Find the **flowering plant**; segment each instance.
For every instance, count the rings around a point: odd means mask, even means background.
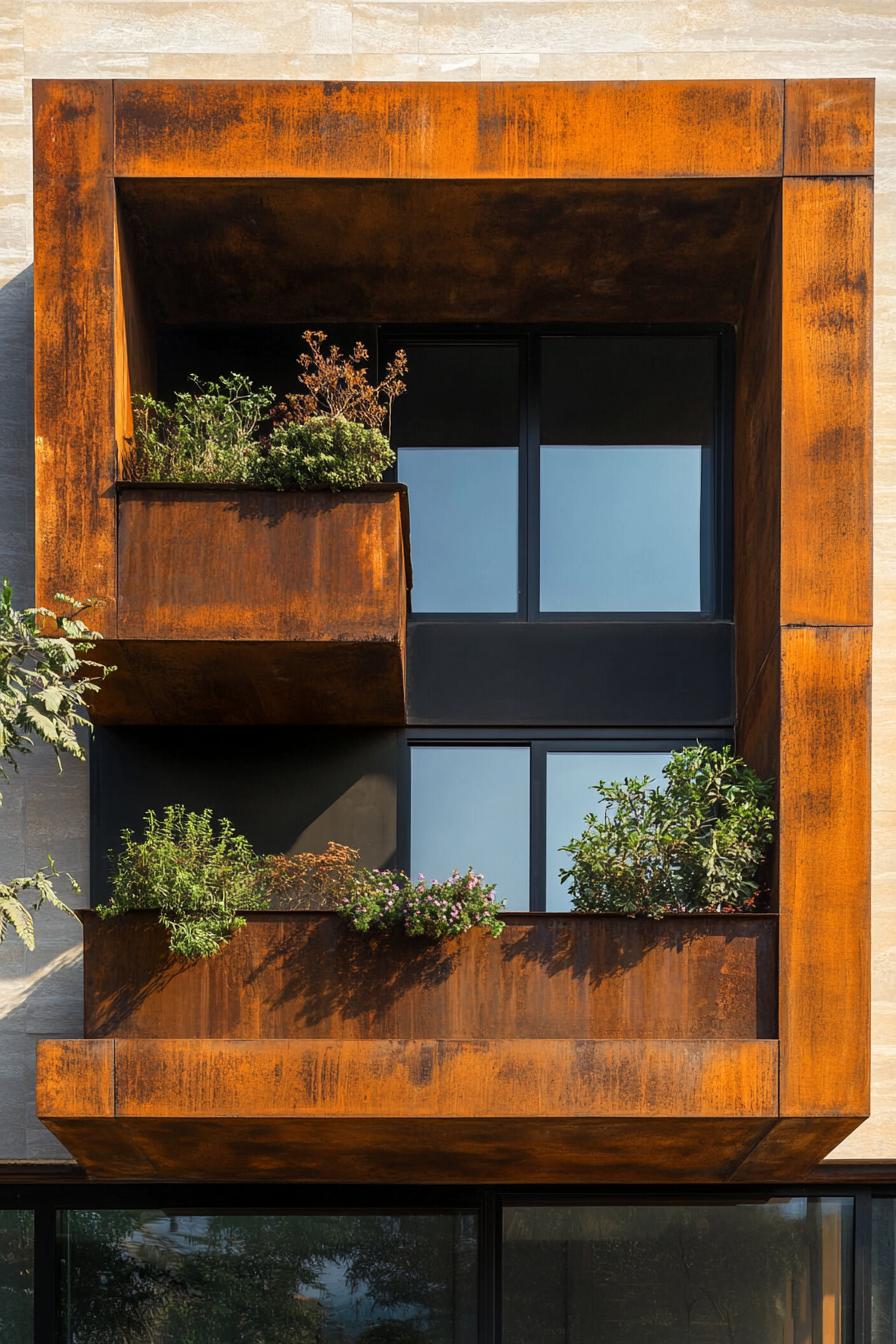
[[[456,936],[474,927],[482,928],[494,937],[499,937],[505,926],[499,916],[504,904],[494,901],[494,884],[486,883],[483,877],[469,869],[462,876],[456,869],[448,880],[427,883],[422,876],[415,882],[403,873],[359,868],[338,907],[360,933],[376,929],[401,929],[410,936],[438,939]]]

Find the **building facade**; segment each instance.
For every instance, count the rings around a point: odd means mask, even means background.
[[[641,15],[650,52],[614,50],[633,43],[606,6],[334,6],[308,17],[308,45],[348,43],[348,52],[268,61],[119,56],[128,24],[156,21],[161,7],[32,6],[25,18],[52,53],[33,62],[34,278],[15,273],[6,287],[13,579],[43,600],[59,589],[98,596],[105,655],[118,666],[97,701],[89,773],[31,765],[0,814],[14,858],[50,848],[99,904],[107,892],[106,850],[152,806],[214,807],[267,852],[350,844],[367,864],[433,873],[474,862],[511,905],[504,937],[445,948],[360,940],[327,911],[257,915],[218,959],[172,972],[155,922],[41,921],[37,955],[3,944],[8,989],[5,1202],[9,1338],[518,1341],[600,1339],[889,1340],[894,1325],[894,1213],[888,1103],[887,692],[888,181],[886,16],[828,14],[822,56],[811,39],[820,11],[776,19],[778,54],[751,7],[737,59],[718,15]],[[366,343],[379,367],[406,348],[410,389],[396,407],[397,484],[335,497],[150,489],[122,483],[132,392],[175,393],[190,375],[240,368],[284,394],[303,327]],[[695,742],[730,743],[776,785],[777,836],[760,912],[646,922],[571,914],[555,854],[581,822],[594,778],[657,772],[672,749]],[[431,44],[490,47],[437,72],[420,51]],[[34,466],[28,423],[28,317],[34,303]],[[511,55],[528,30],[562,51]],[[246,35],[249,16],[219,5],[214,20]],[[89,57],[62,58],[84,24]],[[871,729],[872,613],[876,712]]]

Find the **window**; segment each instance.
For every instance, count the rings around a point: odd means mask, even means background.
[[[463,871],[470,865],[496,885],[511,910],[528,908],[529,860],[530,753],[526,746],[417,746],[411,750],[411,788],[412,808],[410,872],[433,880],[448,878],[455,867]]]
[[[33,1236],[34,1216],[31,1210],[0,1210],[0,1339],[5,1344],[29,1344],[33,1338],[33,1273]]]
[[[408,391],[394,406],[393,440],[398,447],[398,476],[408,486],[411,517],[414,610],[435,613],[517,613],[520,597],[519,551],[520,469],[519,420],[520,356],[519,342],[420,341],[412,346],[413,373],[408,380]]]
[[[503,1218],[502,1344],[643,1344],[647,1340],[673,1344],[784,1344],[828,1340],[848,1344],[851,1339],[852,1199],[837,1197],[770,1198],[750,1202],[660,1203],[649,1205],[506,1206]]]
[[[410,873],[431,879],[445,879],[455,867],[463,872],[469,865],[496,884],[496,894],[510,910],[569,910],[570,898],[559,876],[566,859],[560,850],[582,829],[586,815],[598,806],[591,787],[600,779],[616,780],[645,775],[658,780],[669,753],[680,741],[646,743],[546,739],[463,743],[446,738],[439,742],[410,743]]]
[[[225,1212],[179,1214],[154,1210],[121,1211],[75,1210],[60,1217],[63,1340],[73,1344],[88,1340],[98,1344],[182,1344],[193,1339],[225,1344],[266,1344],[287,1340],[315,1344],[474,1344],[476,1336],[477,1237],[474,1213],[297,1214]]]
[[[889,1198],[873,1198],[872,1203],[871,1287],[871,1344],[891,1344],[896,1337],[896,1200]]]
[[[417,616],[467,615],[525,619],[595,616],[717,616],[725,614],[726,473],[720,390],[724,360],[721,334],[558,334],[532,332],[508,337],[403,337],[410,359],[409,391],[395,405],[393,439],[398,449],[398,476],[409,488],[413,577],[412,607]]]
[[[546,779],[545,866],[546,910],[561,911],[569,908],[569,893],[559,874],[567,858],[561,850],[575,836],[582,832],[585,816],[600,809],[593,787],[599,779],[615,781],[647,775],[657,782],[668,757],[667,752],[591,751],[579,749],[559,750],[549,745],[546,750]]]

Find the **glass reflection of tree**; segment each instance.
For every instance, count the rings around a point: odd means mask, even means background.
[[[0,1210],[0,1344],[29,1344],[33,1336],[32,1314],[33,1306],[33,1215],[31,1210]]]
[[[822,1338],[818,1305],[812,1301],[810,1265],[822,1231],[814,1220],[819,1208],[809,1206],[809,1217],[799,1216],[799,1200],[790,1209],[781,1204],[734,1207],[672,1208],[512,1209],[506,1215],[504,1257],[504,1344],[524,1344],[536,1337],[541,1344],[749,1344],[812,1344]],[[831,1209],[827,1234],[840,1234],[839,1214]]]
[[[471,1298],[475,1281],[475,1230],[473,1220],[379,1215],[306,1216],[218,1214],[183,1219],[148,1213],[96,1214],[70,1214],[70,1252],[65,1272],[69,1288],[69,1340],[74,1344],[227,1344],[341,1344],[461,1344],[470,1337],[458,1317],[454,1278],[465,1285],[464,1298]],[[344,1287],[343,1301],[334,1300],[333,1277]],[[466,1309],[471,1323],[476,1311]]]

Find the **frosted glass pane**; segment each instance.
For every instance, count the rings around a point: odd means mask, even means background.
[[[462,872],[470,865],[496,886],[496,896],[504,900],[508,909],[529,909],[529,747],[423,746],[411,749],[411,876],[422,874],[429,880],[446,879],[455,868]]]
[[[411,549],[413,573],[412,606],[415,613],[476,612],[514,613],[518,608],[518,448],[404,448],[398,454],[399,479],[408,486],[411,523]]]
[[[549,911],[569,910],[570,904],[569,893],[559,876],[560,869],[569,865],[570,856],[558,851],[581,833],[586,815],[599,809],[599,801],[592,787],[601,779],[620,782],[627,778],[648,775],[658,781],[669,754],[665,752],[605,752],[551,752],[547,753],[546,880],[546,904]]]
[[[701,539],[703,448],[695,446],[542,446],[540,452],[540,608],[546,612],[699,612],[701,608]]]

